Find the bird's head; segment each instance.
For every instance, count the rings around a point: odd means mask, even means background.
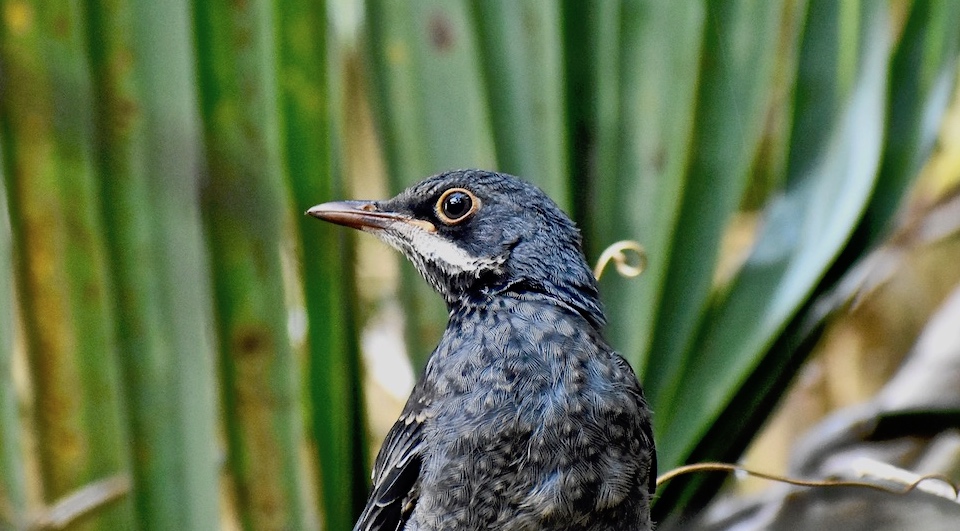
[[[539,293],[571,306],[599,328],[605,320],[599,304],[596,283],[582,253],[580,234],[573,222],[538,188],[512,176],[479,170],[459,170],[444,173],[425,179],[391,199],[380,201],[343,201],[326,203],[312,207],[307,213],[322,220],[370,232],[402,252],[451,307],[478,298],[505,292]]]

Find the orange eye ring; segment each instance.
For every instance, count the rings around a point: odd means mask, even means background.
[[[445,191],[438,199],[435,208],[435,214],[440,221],[447,225],[455,225],[466,220],[480,208],[480,200],[469,190],[462,188],[452,188]]]

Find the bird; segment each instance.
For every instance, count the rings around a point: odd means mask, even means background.
[[[353,530],[357,531],[522,530],[641,531],[651,530],[650,503],[655,490],[656,456],[649,409],[639,380],[627,361],[610,347],[601,333],[605,320],[596,281],[582,251],[580,230],[542,190],[514,176],[485,170],[452,170],[429,177],[387,200],[325,202],[308,209],[307,214],[328,222],[368,232],[400,251],[447,303],[448,323],[399,417],[386,436],[374,464],[372,493]]]

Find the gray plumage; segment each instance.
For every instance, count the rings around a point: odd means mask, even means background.
[[[627,362],[608,346],[599,333],[604,321],[595,282],[581,251],[579,233],[566,215],[538,189],[511,176],[474,170],[448,172],[429,178],[388,201],[327,203],[308,212],[322,219],[372,232],[404,253],[446,300],[451,314],[448,326],[399,418],[385,440],[374,467],[373,492],[354,530],[527,530],[650,530],[649,501],[655,487],[656,463],[649,413],[639,382]]]

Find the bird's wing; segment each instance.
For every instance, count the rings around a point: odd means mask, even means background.
[[[402,529],[409,517],[416,503],[417,497],[417,488],[422,460],[423,428],[426,408],[422,402],[411,399],[401,416],[391,429],[384,441],[374,466],[373,477],[373,489],[366,506],[353,531],[396,531]]]

